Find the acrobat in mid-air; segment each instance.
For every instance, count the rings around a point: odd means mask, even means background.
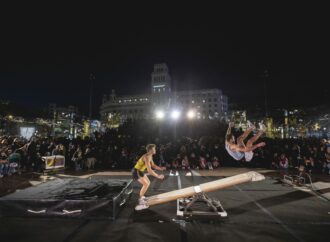
[[[147,176],[144,172],[145,172],[146,169],[148,173],[149,174],[159,179],[164,179],[164,175],[162,174],[160,175],[153,171],[153,169],[160,171],[162,171],[166,169],[165,167],[160,167],[154,164],[152,157],[156,152],[156,145],[152,144],[148,144],[146,148],[147,153],[142,156],[141,157],[136,163],[132,171],[132,173],[133,179],[138,181],[142,186],[142,187],[139,194],[139,203],[136,207],[135,209],[138,210],[148,208],[148,206],[145,199],[145,194],[149,187],[150,183],[150,181]]]
[[[235,143],[235,138],[231,130],[234,125],[232,122],[230,123],[226,134],[225,143],[225,147],[230,156],[231,156],[236,160],[240,160],[244,158],[248,162],[252,160],[254,154],[253,151],[258,148],[267,145],[263,142],[256,144],[254,144],[261,136],[266,130],[266,126],[262,123],[259,123],[259,129],[256,135],[255,135],[246,142],[246,144],[245,145],[244,140],[248,137],[250,133],[256,129],[256,128],[253,124],[248,121],[248,127],[246,131],[240,136],[238,137],[236,142]]]

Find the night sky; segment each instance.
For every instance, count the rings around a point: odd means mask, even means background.
[[[116,89],[118,94],[133,94],[148,93],[150,86],[150,76],[154,63],[166,62],[169,66],[175,89],[221,88],[229,97],[230,103],[253,106],[258,105],[262,106],[264,98],[263,73],[266,69],[270,72],[267,86],[270,107],[301,107],[329,103],[328,75],[326,69],[329,63],[328,48],[330,42],[328,37],[329,27],[324,6],[282,5],[235,6],[227,7],[206,6],[180,7],[161,2],[168,7],[156,6],[140,6],[140,10],[133,6],[121,8],[113,7],[105,8],[101,7],[82,10],[74,9],[46,8],[41,11],[26,11],[26,9],[11,11],[3,19],[1,32],[0,99],[9,99],[19,104],[34,107],[46,107],[50,101],[63,105],[74,105],[87,114],[88,110],[89,76],[92,71],[96,75],[94,94],[94,116],[97,116],[103,93],[110,93],[111,89]]]

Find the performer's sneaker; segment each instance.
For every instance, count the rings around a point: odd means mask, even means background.
[[[139,199],[139,203],[138,204],[135,208],[135,210],[141,210],[149,208],[149,204],[148,206],[147,201],[145,198],[146,197],[143,197]]]
[[[268,129],[267,128],[265,124],[262,123],[264,122],[260,122],[259,125],[259,129],[264,132]]]
[[[255,130],[256,128],[254,124],[252,124],[248,119],[247,121],[247,127],[250,129]]]
[[[136,206],[135,209],[137,211],[149,208],[150,207],[146,204],[144,204],[140,205],[140,204]]]
[[[142,205],[146,203],[146,199],[144,195],[143,197],[139,198],[138,203],[140,205]]]

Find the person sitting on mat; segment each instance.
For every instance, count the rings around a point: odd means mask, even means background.
[[[231,129],[234,125],[233,123],[229,123],[229,127],[226,134],[225,143],[225,147],[230,156],[231,156],[236,160],[240,160],[244,158],[245,156],[245,161],[249,162],[250,161],[252,160],[254,154],[253,151],[254,150],[260,147],[267,145],[263,142],[259,143],[255,145],[254,144],[266,130],[266,126],[262,123],[259,123],[260,128],[257,134],[247,141],[246,145],[244,141],[249,135],[252,131],[256,129],[256,128],[253,124],[248,121],[248,127],[247,129],[242,135],[237,138],[237,142],[235,142],[235,138],[231,131]]]
[[[149,187],[150,183],[150,181],[144,171],[147,170],[147,173],[159,179],[164,179],[164,175],[163,174],[159,175],[155,172],[154,173],[153,169],[160,171],[163,171],[167,169],[164,167],[160,167],[154,164],[152,157],[156,152],[156,145],[152,144],[147,144],[146,149],[147,153],[141,156],[141,157],[136,163],[132,171],[132,173],[133,179],[138,181],[142,186],[142,187],[139,194],[139,205],[144,208],[147,208],[148,206],[145,199],[145,194]]]

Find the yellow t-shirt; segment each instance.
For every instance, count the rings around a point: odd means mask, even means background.
[[[142,172],[144,172],[147,168],[143,158],[144,158],[144,154],[136,163],[134,167],[136,169]],[[151,161],[151,165],[155,164],[153,163],[155,162]]]

